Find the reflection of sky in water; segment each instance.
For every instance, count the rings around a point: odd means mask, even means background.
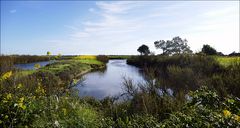
[[[84,75],[85,81],[84,79],[83,85],[76,86],[79,91],[79,95],[82,96],[92,96],[96,98],[101,99],[107,96],[112,96],[120,94],[122,92],[122,88],[123,78],[124,77],[132,79],[135,83],[142,82],[144,82],[144,78],[143,77],[139,71],[139,69],[133,66],[129,65],[126,64],[126,60],[110,60],[108,64],[107,63],[107,68],[105,72],[94,72]]]
[[[41,67],[43,67],[47,65],[48,63],[49,65],[49,61],[42,61],[40,62],[29,63],[23,64],[15,64],[16,67],[24,70],[33,70],[34,69],[34,65],[36,64],[40,64]]]

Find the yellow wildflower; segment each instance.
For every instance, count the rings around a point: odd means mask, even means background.
[[[18,84],[17,88],[19,89],[22,88],[22,84]]]
[[[92,60],[95,60],[96,58],[96,56],[92,55],[79,55],[81,56],[74,57],[74,59],[79,60],[90,60],[88,59]]]
[[[10,93],[8,93],[6,99],[7,97],[7,101],[8,100],[12,98],[12,94]]]
[[[225,117],[227,117],[231,116],[231,112],[227,110],[223,110],[223,113]]]
[[[18,103],[18,107],[23,109],[24,111],[26,108],[26,106],[22,103]]]
[[[235,114],[234,119],[239,122],[240,122],[240,116],[236,115]]]
[[[5,119],[9,118],[8,117],[8,115],[5,115]]]
[[[36,93],[38,93],[41,94],[39,93],[45,94],[45,92],[44,88],[43,88],[39,85],[37,89],[36,88]]]
[[[65,116],[67,113],[67,109],[66,108],[62,108],[62,110]]]
[[[73,79],[73,84],[77,84],[78,82],[78,80],[77,79]]]
[[[6,80],[7,79],[11,77],[12,75],[12,71],[8,71],[10,72],[5,72],[7,73],[3,74],[2,79]]]
[[[24,97],[22,97],[19,99],[19,103],[23,103],[24,99]]]

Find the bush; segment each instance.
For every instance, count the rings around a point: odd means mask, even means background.
[[[21,85],[11,89],[11,92],[5,93],[0,93],[0,127],[101,127],[101,122],[102,116],[90,106],[86,104],[80,102],[78,98],[70,96],[58,96],[54,95],[46,96],[46,90],[40,85],[38,85],[34,93],[13,93],[16,91],[22,92],[24,89],[23,85]]]
[[[211,77],[206,82],[209,87],[213,87],[214,88],[218,91],[221,96],[227,96],[229,94],[239,97],[240,97],[240,91],[239,93],[240,87],[240,63],[235,63],[225,68],[224,72],[220,73],[216,73]]]
[[[182,110],[173,114],[172,113],[170,118],[165,120],[161,125],[164,127],[195,127],[199,128],[204,127],[239,127],[240,125],[240,100],[236,98],[228,98],[221,101],[221,99],[217,94],[216,92],[211,91],[206,87],[202,87],[201,89],[194,92],[190,93],[191,99],[185,106]]]
[[[107,63],[109,60],[108,56],[102,55],[98,55],[96,58],[97,60],[103,62],[103,63]]]
[[[14,62],[12,57],[8,56],[0,56],[0,75],[1,75],[6,72],[9,71],[13,70],[13,64]]]
[[[126,128],[128,127],[133,128],[153,128],[153,127],[155,128],[160,127],[160,123],[158,123],[158,120],[152,116],[150,115],[132,115],[134,116],[129,116],[125,118],[118,118],[118,119],[114,121],[111,117],[104,118],[102,123],[102,127],[109,127]]]
[[[168,77],[167,78],[167,82],[163,84],[165,84],[169,86],[173,91],[174,89],[174,93],[177,92],[179,92],[179,90],[196,90],[200,85],[200,83],[198,83],[198,75],[196,75],[191,68],[182,68],[178,66],[168,66],[167,69],[167,73]]]

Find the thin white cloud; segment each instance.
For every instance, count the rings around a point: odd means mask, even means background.
[[[78,32],[71,35],[71,36],[75,38],[80,38],[89,37],[89,34],[86,32]]]
[[[226,8],[222,8],[221,10],[214,10],[207,12],[202,15],[205,15],[207,17],[219,17],[225,15],[230,15],[228,14],[232,15],[231,14],[236,12],[236,8],[232,7],[224,7]]]
[[[11,10],[8,12],[12,13],[16,13],[18,11],[15,9]]]
[[[72,39],[81,38],[77,40],[81,40],[83,38],[92,36],[94,38],[93,36],[112,36],[115,34],[120,34],[120,35],[124,33],[136,30],[141,25],[137,25],[133,22],[122,17],[118,14],[123,14],[127,12],[129,9],[133,9],[135,7],[131,5],[134,3],[132,2],[96,2],[96,4],[100,12],[98,15],[100,16],[100,19],[99,20],[91,21],[87,21],[80,23],[83,25],[83,29],[80,30],[82,31],[73,31],[73,33],[71,35]],[[90,10],[93,10],[93,8],[90,8]]]
[[[126,13],[126,12],[134,7],[134,3],[135,3],[137,2],[123,1],[120,1],[116,2],[96,2],[96,4],[100,9],[106,13]]]
[[[48,43],[53,44],[59,44],[64,42],[61,40],[57,40],[53,39],[51,40],[46,40],[43,42],[50,44]]]
[[[72,30],[79,30],[78,27],[70,25],[65,25],[63,26]]]
[[[237,25],[239,12],[235,10],[237,7],[232,8],[232,5],[224,6],[224,4],[220,5],[214,5],[214,2],[210,3],[210,6],[205,6],[206,3],[196,2],[158,2],[154,1],[150,2],[134,2],[121,1],[119,2],[96,2],[96,8],[90,8],[88,13],[92,13],[96,18],[86,20],[80,23],[82,26],[74,26],[68,27],[73,31],[70,35],[72,40],[79,41],[74,45],[79,46],[84,44],[89,50],[93,50],[95,54],[101,54],[102,51],[107,51],[104,53],[131,54],[137,54],[136,50],[138,46],[144,43],[150,46],[151,50],[155,50],[153,43],[155,40],[164,39],[170,39],[175,36],[180,36],[189,39],[189,45],[192,47],[193,51],[197,51],[201,47],[203,43],[208,43],[217,46],[217,50],[227,53],[231,51],[222,43],[228,38],[230,38],[232,46],[239,42],[237,39],[237,34],[239,34],[239,25]],[[97,47],[95,48],[90,47],[91,45],[88,46],[84,43],[93,44]],[[222,36],[227,32],[226,37]],[[101,50],[97,49],[101,46]],[[124,48],[128,48],[128,50],[124,50]],[[217,45],[221,44],[221,46]],[[124,52],[128,51],[128,53]]]

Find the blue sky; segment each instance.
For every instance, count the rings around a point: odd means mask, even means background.
[[[179,36],[188,40],[188,44],[194,52],[200,51],[203,44],[210,44],[219,51],[228,54],[234,51],[239,52],[239,1],[226,2],[208,1],[198,2],[200,1],[152,1],[148,2],[142,1],[71,1],[11,1],[1,1],[1,42],[2,48],[1,50],[3,54],[36,54],[40,55],[50,51],[55,54],[138,54],[136,49],[142,44],[147,44],[152,52],[159,53],[162,51],[155,48],[153,42],[157,40],[170,40],[175,36]]]

